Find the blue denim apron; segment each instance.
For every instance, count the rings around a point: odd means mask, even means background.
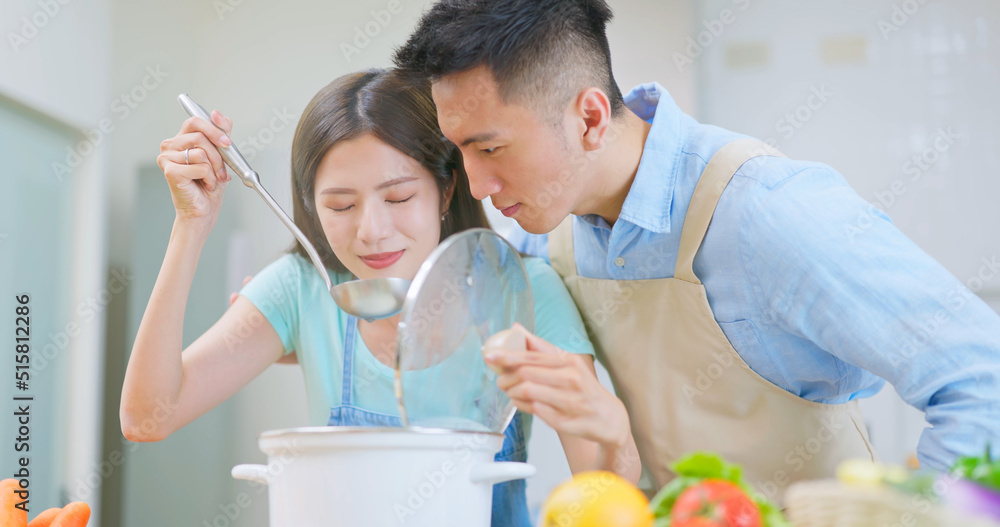
[[[344,358],[341,405],[331,408],[328,426],[339,426],[402,427],[401,420],[398,416],[369,411],[353,405],[353,371],[357,333],[357,319],[351,315],[348,319],[344,342]],[[496,527],[531,527],[526,500],[526,483],[524,478],[494,485],[493,492],[491,526]],[[518,412],[505,431],[503,445],[500,452],[495,456],[495,461],[526,461],[527,455],[522,414]]]

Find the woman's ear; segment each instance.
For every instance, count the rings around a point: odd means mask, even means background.
[[[441,212],[443,214],[449,210],[451,201],[453,197],[459,175],[456,169],[452,171],[452,180],[447,185],[443,193]]]

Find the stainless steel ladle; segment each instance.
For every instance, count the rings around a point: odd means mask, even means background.
[[[290,218],[261,185],[258,173],[252,169],[246,160],[236,147],[234,143],[227,147],[217,147],[227,165],[232,168],[246,185],[256,191],[305,249],[315,267],[323,279],[335,303],[347,313],[369,321],[394,316],[401,311],[411,281],[400,278],[383,278],[348,281],[334,286],[325,267],[315,248]],[[201,118],[215,126],[206,110],[195,102],[186,94],[179,94],[178,100],[189,116]]]

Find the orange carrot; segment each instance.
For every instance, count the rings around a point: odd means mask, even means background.
[[[27,512],[14,506],[24,500],[14,492],[22,490],[17,479],[6,479],[0,482],[0,527],[26,527],[27,523]]]
[[[72,502],[65,506],[60,514],[55,518],[50,527],[86,527],[91,513],[90,508],[85,502],[77,502]]]
[[[50,508],[39,514],[27,524],[27,527],[49,527],[57,516],[62,512],[62,508]]]

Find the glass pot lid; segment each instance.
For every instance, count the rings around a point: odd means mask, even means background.
[[[404,426],[436,427],[457,430],[502,433],[514,414],[514,404],[496,384],[497,375],[485,364],[481,349],[486,339],[518,322],[530,332],[534,331],[534,307],[530,283],[520,255],[508,242],[490,229],[472,229],[450,236],[437,247],[419,269],[407,293],[398,324],[395,390]]]

